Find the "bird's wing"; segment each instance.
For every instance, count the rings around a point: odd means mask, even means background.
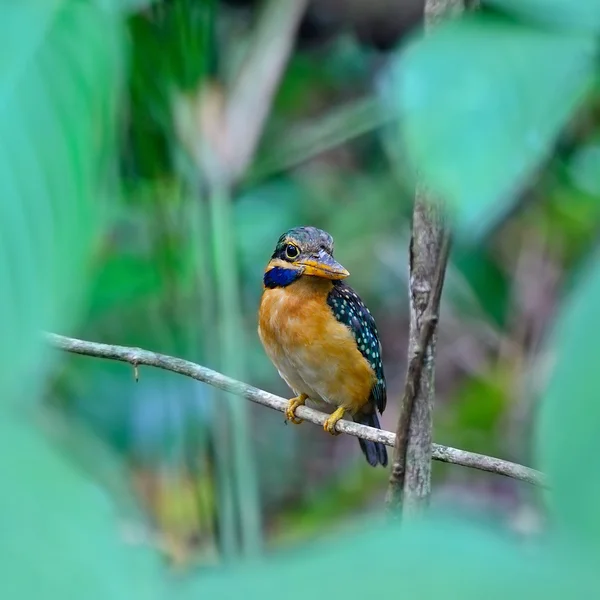
[[[376,325],[373,317],[360,298],[352,288],[341,282],[336,282],[328,296],[327,302],[337,320],[347,326],[352,332],[356,341],[358,349],[374,370],[377,380],[371,392],[373,398],[380,413],[384,411],[387,399],[385,379],[382,364],[381,346]]]

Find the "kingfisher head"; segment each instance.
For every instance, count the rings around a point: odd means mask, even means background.
[[[316,277],[332,280],[339,280],[348,277],[349,272],[333,258],[333,237],[325,231],[309,226],[304,226],[291,229],[282,235],[279,239],[264,274],[264,284],[266,288],[285,287],[303,276]]]

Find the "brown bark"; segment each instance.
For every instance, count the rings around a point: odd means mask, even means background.
[[[428,503],[431,489],[432,431],[432,414],[435,391],[434,382],[434,367],[436,334],[441,296],[450,243],[448,231],[444,229],[442,207],[432,199],[422,186],[418,186],[413,214],[413,230],[410,248],[410,275],[409,284],[410,306],[409,358],[403,398],[398,423],[387,500],[388,508],[397,513],[401,506],[408,515],[417,512]]]
[[[413,231],[410,256],[410,311],[409,357],[413,359],[417,357],[423,362],[420,380],[413,384],[417,391],[410,420],[405,462],[405,476],[403,488],[403,511],[407,514],[416,512],[428,504],[431,491],[431,470],[432,416],[435,393],[435,354],[439,313],[439,297],[442,289],[448,249],[443,248],[445,234],[441,207],[434,202],[420,185],[416,194],[413,218]],[[431,329],[425,344],[421,341],[425,326]]]

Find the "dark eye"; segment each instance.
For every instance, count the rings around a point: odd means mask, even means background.
[[[290,259],[294,259],[298,257],[299,253],[299,251],[298,247],[292,244],[288,244],[285,249],[285,253],[286,257]]]

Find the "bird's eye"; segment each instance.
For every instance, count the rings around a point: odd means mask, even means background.
[[[299,251],[298,247],[292,244],[288,244],[285,249],[286,258],[293,259],[297,258],[299,254]]]

